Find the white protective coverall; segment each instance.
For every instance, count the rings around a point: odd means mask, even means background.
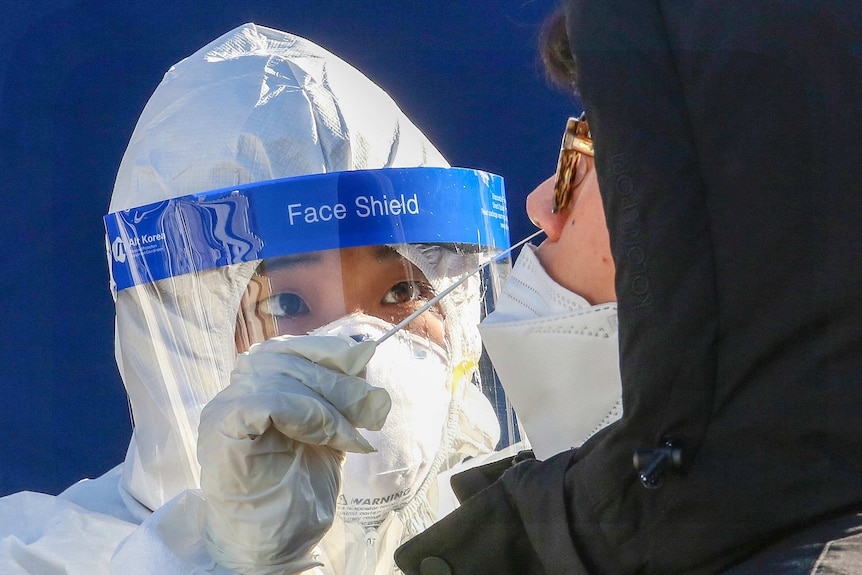
[[[198,424],[202,407],[227,384],[236,356],[234,333],[237,305],[257,263],[250,262],[202,271],[204,291],[183,289],[182,278],[173,278],[170,290],[126,290],[116,294],[116,360],[134,412],[134,434],[124,462],[98,479],[80,481],[56,497],[25,491],[0,499],[0,573],[50,575],[230,573],[211,558],[201,537],[205,518],[196,448]],[[144,109],[119,168],[109,212],[114,212],[178,196],[248,183],[307,174],[370,168],[429,166],[449,167],[443,157],[382,90],[345,62],[307,40],[249,23],[227,33],[171,68]],[[390,573],[395,568],[391,553],[411,531],[394,512],[371,534],[358,525],[336,525],[319,544],[317,573]],[[462,396],[451,404],[449,440],[434,474],[453,463],[494,449],[500,430],[491,406],[474,385],[464,385]],[[190,300],[204,312],[199,318],[179,313]],[[423,493],[433,504],[438,495],[434,482]],[[478,333],[465,336],[467,346],[478,347]],[[183,345],[164,347],[181,330]],[[468,313],[463,323],[475,325],[479,319],[478,305],[474,317]],[[154,322],[152,310],[157,308],[169,321]]]

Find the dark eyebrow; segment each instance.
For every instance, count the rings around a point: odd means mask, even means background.
[[[386,245],[381,245],[376,247],[375,254],[376,259],[386,261],[384,260],[402,259],[407,260],[403,256],[390,246]]]
[[[379,245],[375,250],[374,254],[378,263],[387,263],[396,262],[401,264],[408,272],[411,278],[425,282],[430,282],[423,271],[411,260],[401,254],[392,247],[388,245]]]
[[[266,260],[262,266],[264,270],[275,270],[280,269],[295,270],[301,267],[320,263],[323,259],[321,254],[316,252],[298,254],[283,256]]]

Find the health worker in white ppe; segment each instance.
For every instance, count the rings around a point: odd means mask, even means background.
[[[493,388],[479,378],[480,342],[477,325],[483,316],[484,292],[508,271],[505,258],[461,284],[437,304],[410,320],[423,304],[509,245],[502,178],[481,171],[453,168],[382,90],[339,58],[305,39],[249,23],[222,36],[171,68],[146,105],[122,160],[105,224],[116,315],[116,358],[131,405],[134,431],[125,462],[100,478],[79,482],[57,497],[25,492],[0,499],[0,574],[229,574],[380,574],[394,572],[394,548],[444,514],[437,476],[453,466],[498,447],[500,420],[491,403]],[[402,321],[407,326],[383,340]]]
[[[583,115],[580,119],[570,118],[566,124],[556,174],[539,185],[527,198],[527,212],[532,222],[546,233],[546,239],[537,247],[528,244],[522,249],[495,305],[495,309],[480,325],[482,340],[538,460],[580,445],[593,434],[622,416],[614,265],[610,249],[608,230],[593,161],[593,149],[587,121]]]

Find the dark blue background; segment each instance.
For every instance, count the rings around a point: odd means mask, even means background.
[[[3,3],[0,43],[0,294],[0,394],[0,495],[24,489],[56,493],[82,477],[96,477],[122,460],[131,430],[126,398],[113,358],[113,306],[108,287],[102,222],[122,153],[145,103],[169,66],[235,26],[251,21],[305,36],[347,60],[384,88],[454,165],[485,169],[506,177],[513,241],[534,230],[522,211],[525,195],[553,170],[565,117],[580,112],[578,102],[548,87],[541,73],[535,48],[538,25],[553,8],[553,0],[438,0],[433,2],[340,0],[222,1],[120,3],[41,0]]]

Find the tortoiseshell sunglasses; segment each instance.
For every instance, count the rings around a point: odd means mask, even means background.
[[[593,143],[590,134],[589,126],[584,113],[578,118],[569,118],[563,135],[554,186],[554,200],[552,212],[557,213],[567,207],[572,197],[573,191],[584,180],[583,176],[577,181],[572,180],[578,172],[578,167],[583,154],[594,158]]]

